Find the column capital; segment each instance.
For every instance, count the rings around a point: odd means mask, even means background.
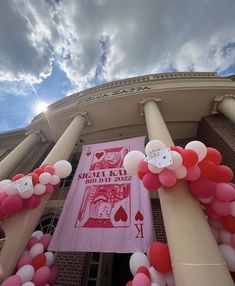
[[[161,102],[162,100],[162,98],[145,98],[139,101],[140,107],[140,116],[144,116],[144,108],[143,108],[145,104],[146,103],[150,101],[156,102],[157,104]]]
[[[25,135],[28,136],[31,134],[33,134],[37,135],[40,139],[41,143],[42,142],[48,141],[47,140],[42,131],[40,130],[28,130],[26,129]]]
[[[235,95],[233,94],[227,94],[223,95],[217,96],[214,98],[213,106],[212,109],[211,114],[217,114],[219,113],[218,109],[218,105],[224,100],[228,98],[231,98],[235,100]]]
[[[92,124],[92,122],[89,117],[88,112],[84,111],[81,111],[73,113],[70,117],[72,119],[79,115],[83,117],[84,118],[86,122],[86,126],[91,126]]]

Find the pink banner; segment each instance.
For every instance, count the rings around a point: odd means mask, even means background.
[[[147,248],[155,239],[153,228],[151,204],[150,205],[149,193],[143,186],[141,181],[137,177],[127,175],[123,167],[123,159],[128,152],[134,150],[144,150],[144,137],[137,137],[137,138],[83,146],[83,151],[58,223],[48,250],[57,251],[75,251],[98,252],[111,252],[128,253],[138,251],[146,252]]]

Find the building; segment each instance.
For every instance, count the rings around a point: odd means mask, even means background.
[[[170,73],[149,75],[116,81],[100,85],[72,95],[52,104],[46,113],[42,113],[35,117],[29,125],[22,129],[0,133],[0,180],[9,178],[18,173],[23,172],[27,173],[38,166],[43,162],[53,163],[61,159],[69,159],[75,170],[80,154],[82,145],[128,138],[147,134],[149,139],[159,139],[170,145],[184,145],[189,141],[196,138],[202,141],[207,145],[219,149],[223,155],[223,163],[235,170],[235,85],[234,76],[228,77],[220,77],[215,73],[191,73]],[[161,207],[158,196],[152,196],[153,216],[157,239],[166,242],[165,229],[170,247],[172,259],[176,261],[203,264],[204,268],[198,267],[196,271],[192,268],[186,269],[176,263],[174,267],[177,285],[233,285],[225,266],[213,268],[209,261],[219,264],[218,251],[205,224],[200,209],[183,185],[177,191],[177,197],[172,191],[171,198],[160,192]],[[89,253],[57,253],[57,264],[60,268],[61,272],[57,285],[125,285],[124,279],[128,279],[128,255]],[[3,266],[6,275],[11,273],[17,260],[25,246],[29,237],[36,227],[53,229],[63,205],[72,176],[64,182],[60,191],[55,193],[50,197],[45,196],[41,205],[32,211],[22,212],[8,219],[2,226],[6,233],[8,239],[6,244],[0,253],[0,262]],[[174,208],[166,208],[170,198],[175,200]],[[187,230],[196,227],[198,234]],[[179,207],[178,203],[179,197],[183,204]],[[162,214],[164,218],[165,226],[163,225]],[[193,221],[196,225],[190,226]],[[192,279],[196,275],[197,279]]]

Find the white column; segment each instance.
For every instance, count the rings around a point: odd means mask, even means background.
[[[184,182],[179,182],[170,191],[160,188],[159,193],[164,222],[173,268],[174,275],[177,286],[230,286],[234,285],[229,272],[224,262],[214,238],[206,220],[203,212],[197,200],[192,196],[187,184]],[[166,145],[170,146],[174,145],[172,139],[155,101],[149,99],[144,105],[144,110],[149,138],[149,140],[158,139],[163,141]]]
[[[30,133],[20,144],[16,146],[14,150],[7,155],[0,163],[0,180],[5,179],[9,178],[8,177],[21,162],[32,148],[40,141],[40,137],[39,134],[35,133]]]
[[[36,226],[51,195],[44,195],[41,204],[36,208],[28,211],[24,210],[19,213],[8,218],[2,225],[6,234],[7,240],[5,245],[0,252],[0,266],[1,264],[5,275],[4,277],[8,277],[13,271],[18,260],[26,246],[28,241]],[[72,152],[77,141],[86,122],[85,118],[81,115],[77,115],[72,121],[49,154],[44,161],[52,164],[62,159],[67,160]]]
[[[218,104],[217,109],[222,113],[229,119],[234,123],[235,123],[235,95],[227,95],[229,96],[224,96],[221,102]]]

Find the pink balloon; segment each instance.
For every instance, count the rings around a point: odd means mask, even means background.
[[[33,277],[32,282],[36,284],[37,285],[43,285],[47,283],[48,283],[50,276],[50,268],[46,266],[42,266],[44,267],[39,268],[35,273]]]
[[[50,184],[48,184],[46,185],[46,189],[45,193],[48,194],[52,193],[54,190],[54,186]]]
[[[43,244],[44,248],[44,249],[48,249],[47,248],[51,240],[52,236],[51,234],[46,234],[42,236],[39,240],[39,242]]]
[[[173,171],[166,169],[164,169],[159,175],[159,180],[164,187],[169,187],[169,188],[174,186],[176,184],[177,180],[176,175]]]
[[[5,192],[1,191],[0,192],[0,205],[1,203],[7,196]]]
[[[215,195],[217,199],[224,201],[231,201],[235,199],[235,191],[233,187],[228,183],[217,183],[215,187]]]
[[[57,281],[59,274],[59,270],[57,266],[56,265],[52,265],[50,268],[50,275],[48,283],[51,285],[55,285],[53,284]]]
[[[231,207],[229,202],[219,201],[221,200],[214,199],[211,203],[211,207],[213,211],[217,214],[222,216],[226,216],[230,214],[231,210]]]
[[[221,218],[221,216],[219,214],[215,213],[211,206],[212,205],[208,205],[206,209],[206,213],[209,218],[213,220],[220,220]]]
[[[24,266],[25,265],[31,264],[33,259],[32,259],[31,255],[24,255],[26,256],[22,256],[19,260],[17,264],[17,270]]]
[[[137,273],[134,277],[132,283],[133,286],[150,286],[151,284],[150,280],[145,274],[141,273]]]
[[[195,181],[191,181],[190,184],[191,191],[196,197],[205,198],[209,197],[214,196],[215,188],[215,182],[209,179],[204,177],[200,177],[199,179]]]
[[[36,238],[38,237],[31,237],[27,245],[27,249],[30,250],[32,246],[39,242],[40,241]]]
[[[3,214],[10,215],[14,214],[18,212],[22,209],[23,203],[23,199],[18,195],[12,195],[7,197],[2,201],[1,205],[0,210]]]
[[[33,195],[33,196],[29,198],[24,200],[24,208],[28,209],[32,209],[37,207],[41,202],[41,197],[36,195]]]
[[[15,275],[13,275],[9,277],[0,285],[3,286],[21,286],[22,284],[22,282],[21,278]]]
[[[154,191],[158,189],[160,186],[161,188],[161,184],[158,178],[158,175],[156,174],[154,174],[150,172],[146,173],[143,177],[143,183],[146,188],[150,191]]]
[[[196,165],[195,166],[188,168],[187,171],[186,180],[190,181],[194,181],[200,178],[201,174],[200,168]]]

